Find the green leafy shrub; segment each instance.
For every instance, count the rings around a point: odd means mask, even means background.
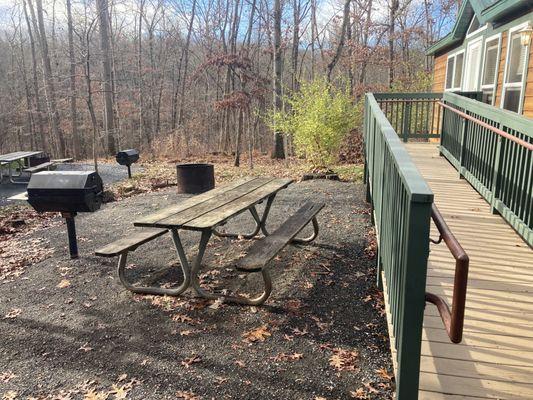
[[[275,128],[285,133],[292,134],[296,151],[298,155],[306,157],[315,169],[327,169],[336,162],[340,146],[345,137],[361,118],[361,111],[353,105],[347,86],[341,90],[321,79],[310,82],[303,83],[299,92],[295,93],[291,98],[286,99],[288,105],[287,110],[275,113],[273,119]]]

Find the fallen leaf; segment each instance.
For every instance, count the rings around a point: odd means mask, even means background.
[[[109,396],[109,393],[103,392],[97,392],[93,390],[92,390],[85,394],[84,399],[85,400],[107,400]]]
[[[184,400],[201,400],[201,398],[193,393],[191,392],[181,391],[177,391],[176,394],[177,399]]]
[[[77,350],[80,351],[88,352],[92,350],[93,350],[93,348],[88,346],[87,347],[88,343],[88,342],[86,343]]]
[[[126,378],[127,380],[127,374],[125,373],[121,375],[120,375],[117,380],[119,382],[121,382],[125,380]]]
[[[2,400],[13,400],[17,398],[18,394],[18,392],[11,390],[9,391],[8,391],[3,395]]]
[[[394,377],[394,375],[393,374],[389,374],[387,370],[385,368],[381,368],[381,369],[376,370],[379,376],[388,381],[392,380]]]
[[[13,319],[20,315],[22,311],[21,309],[16,308],[14,309],[13,309],[4,316],[4,319]]]
[[[7,383],[12,379],[16,378],[18,376],[9,371],[1,374],[0,375],[0,382]]]
[[[359,388],[355,391],[350,391],[350,393],[351,397],[355,399],[364,400],[368,399],[368,395],[367,394],[363,388]]]
[[[62,280],[61,280],[57,286],[59,288],[65,288],[70,286],[71,284],[69,280],[65,279],[64,279]]]
[[[299,353],[287,354],[289,353],[280,353],[275,356],[270,358],[274,361],[278,361],[276,362],[283,361],[294,361],[299,360],[303,358],[303,354]]]
[[[193,356],[187,358],[182,361],[181,364],[187,368],[188,368],[193,364],[194,364],[202,362],[202,358],[201,357],[197,355],[193,355]]]
[[[357,369],[355,363],[357,359],[358,354],[356,351],[352,351],[336,348],[332,350],[334,354],[330,357],[329,362],[331,366],[340,371],[354,371]]]
[[[271,336],[271,334],[268,330],[268,329],[267,325],[263,325],[253,330],[246,332],[242,334],[244,341],[246,341],[250,343],[253,343],[261,341],[261,342],[266,340],[266,338]]]
[[[240,367],[243,368],[247,365],[241,360],[236,360],[234,363]]]

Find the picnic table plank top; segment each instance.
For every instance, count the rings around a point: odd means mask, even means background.
[[[167,228],[179,228],[195,230],[200,230],[216,226],[232,216],[248,208],[292,183],[292,179],[280,179],[260,177],[261,178],[247,178],[233,182],[224,186],[187,199],[179,204],[167,207],[134,222],[135,226]]]
[[[274,179],[234,200],[208,212],[186,223],[185,226],[192,229],[204,229],[215,226],[237,214],[249,208],[260,201],[288,186],[294,180],[285,178],[280,178],[278,179]]]
[[[0,161],[3,162],[11,162],[43,153],[42,151],[17,151],[19,152],[14,152],[2,155],[0,155]]]

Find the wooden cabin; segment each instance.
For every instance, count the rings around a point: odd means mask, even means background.
[[[458,18],[451,32],[428,49],[427,54],[434,57],[434,92],[482,92],[482,102],[532,118],[533,118],[533,61],[531,41],[533,20],[533,0],[464,0],[458,14]]]

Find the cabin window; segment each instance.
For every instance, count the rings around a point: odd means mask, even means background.
[[[493,105],[495,95],[494,95],[497,83],[497,77],[500,41],[500,36],[498,35],[497,37],[487,40],[485,44],[483,72],[481,83],[482,99],[483,102]]]
[[[519,113],[522,111],[524,84],[526,79],[529,48],[521,44],[521,36],[519,30],[524,26],[519,26],[510,30],[505,73],[501,106],[505,109]]]
[[[463,72],[464,52],[463,50],[462,52],[449,56],[447,61],[446,82],[446,90],[460,90],[461,86]]]
[[[480,38],[468,43],[466,56],[465,71],[465,77],[463,85],[463,91],[477,91],[479,83],[479,73],[481,65],[482,47],[482,39]]]

